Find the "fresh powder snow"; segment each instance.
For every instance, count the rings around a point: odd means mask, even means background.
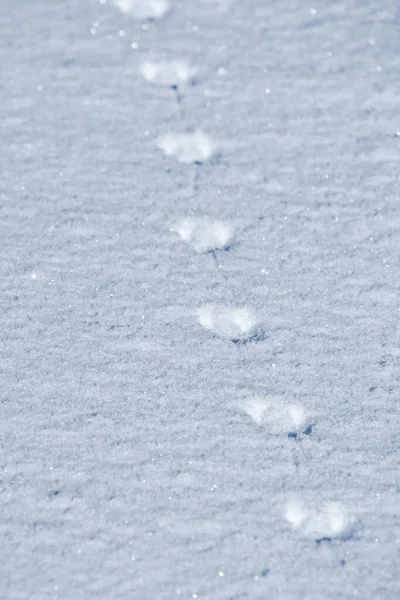
[[[0,458],[0,600],[392,600],[400,598],[399,557],[399,390],[400,386],[399,311],[400,200],[399,195],[399,6],[395,1],[295,0],[4,0],[0,1],[0,165],[1,447]]]

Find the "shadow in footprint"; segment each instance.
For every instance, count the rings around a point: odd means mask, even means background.
[[[338,543],[339,542],[345,542],[356,537],[356,531],[354,523],[348,528],[348,530],[339,535],[329,536],[323,536],[314,540],[319,547],[322,544],[326,544],[334,542]]]
[[[308,436],[311,435],[313,430],[314,424],[309,424],[302,432],[298,432],[294,431],[288,433],[288,438],[295,439],[300,438],[298,437],[302,434],[301,433]]]
[[[331,537],[322,537],[315,540],[318,546],[319,545],[323,543],[329,543],[333,540],[332,539]]]
[[[206,251],[206,255],[207,254],[211,255],[213,259],[217,262],[217,253],[220,252],[230,252],[233,246],[233,244],[228,244],[225,246],[220,247],[222,248],[217,248]]]
[[[267,336],[265,331],[261,329],[260,329],[246,337],[242,338],[231,338],[231,342],[239,346],[243,346],[248,344],[251,343],[257,343],[265,340]]]

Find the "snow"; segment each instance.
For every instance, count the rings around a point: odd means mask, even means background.
[[[1,0],[0,5],[0,165],[0,284],[1,328],[0,511],[1,517],[0,598],[7,600],[170,600],[176,598],[207,600],[392,600],[400,598],[399,562],[400,366],[399,333],[399,103],[398,99],[399,17],[398,2],[327,0],[245,1],[171,0],[168,13],[163,2],[114,4],[114,0]],[[169,73],[148,82],[140,69],[144,62],[174,64],[177,60],[196,70],[196,86]],[[168,133],[164,151],[156,142]]]
[[[198,218],[193,217],[180,220],[171,227],[171,231],[178,233],[181,239],[191,245],[199,253],[211,251],[228,249],[231,245],[234,239],[235,230],[232,223],[206,217]]]
[[[170,5],[167,0],[114,0],[115,4],[121,11],[123,13],[137,20],[156,19],[163,17],[170,9]]]
[[[204,328],[214,333],[218,336],[235,341],[246,341],[258,335],[260,331],[261,323],[255,312],[251,309],[247,307],[229,307],[211,304],[208,304],[201,307],[197,310],[198,321]]]
[[[159,85],[166,86],[177,86],[185,84],[192,80],[196,73],[196,70],[184,59],[168,61],[153,61],[147,60],[142,62],[140,66],[140,70],[146,81]]]
[[[160,137],[157,141],[158,148],[162,150],[166,155],[175,157],[179,162],[184,164],[197,163],[201,163],[210,159],[216,150],[216,143],[203,130],[198,130],[188,133],[169,133]]]

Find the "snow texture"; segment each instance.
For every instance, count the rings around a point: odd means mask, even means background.
[[[399,598],[400,299],[399,276],[400,236],[399,3],[394,1],[304,0],[148,0],[0,0],[0,308],[1,312],[0,359],[0,600],[394,600]],[[147,61],[197,68],[196,86],[185,71],[164,69],[149,83],[140,70]]]
[[[191,245],[198,252],[206,252],[218,250],[228,250],[233,242],[235,231],[234,227],[231,223],[215,219],[211,219],[206,217],[198,218],[193,217],[180,220],[179,222],[172,226],[171,231],[178,233],[181,239]]]
[[[175,157],[179,162],[184,164],[197,163],[201,163],[210,159],[216,150],[215,142],[204,131],[197,130],[193,132],[184,134],[180,133],[169,133],[160,137],[157,142],[158,146],[166,155]]]
[[[147,81],[158,85],[171,87],[185,84],[192,80],[196,73],[196,69],[190,66],[186,60],[180,59],[182,60],[166,61],[153,61],[147,60],[142,62],[140,66],[140,70],[143,76]]]

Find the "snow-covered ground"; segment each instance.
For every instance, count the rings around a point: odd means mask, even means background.
[[[321,0],[312,4],[297,0],[2,0],[0,7],[0,222],[1,388],[0,598],[7,600],[174,600],[327,600],[334,599],[393,600],[400,597],[399,275],[400,231],[399,9],[397,2]]]

